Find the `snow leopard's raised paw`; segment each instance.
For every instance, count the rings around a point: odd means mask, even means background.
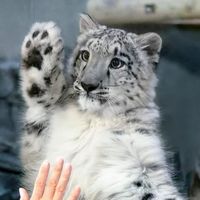
[[[63,61],[64,55],[64,50],[63,41],[60,35],[60,30],[56,25],[54,22],[46,22],[42,23],[35,23],[28,34],[25,38],[23,43],[22,46],[21,52],[23,64],[22,66],[28,69],[29,68],[34,67],[38,69],[39,70],[44,67],[48,67],[56,65],[58,63]],[[51,63],[50,65],[48,64]]]
[[[25,38],[22,47],[21,52],[22,56],[21,79],[22,80],[21,84],[23,95],[26,101],[29,106],[35,105],[35,103],[40,105],[46,108],[48,107],[52,107],[59,98],[66,87],[65,84],[65,78],[63,73],[64,63],[64,50],[63,41],[60,35],[60,30],[54,22],[48,22],[44,23],[35,23],[28,34]]]

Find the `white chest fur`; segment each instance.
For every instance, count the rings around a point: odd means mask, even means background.
[[[119,179],[119,171],[123,169],[119,167],[110,173],[113,167],[119,165],[121,159],[123,159],[124,152],[118,142],[112,131],[122,129],[123,124],[121,120],[117,119],[104,120],[90,114],[81,113],[75,106],[69,106],[64,110],[59,110],[53,115],[50,124],[50,138],[47,147],[46,158],[52,162],[56,160],[57,157],[63,157],[66,162],[70,162],[74,168],[71,180],[72,186],[79,184],[86,195],[96,194],[91,187],[91,182],[98,184],[97,189],[104,187],[102,179],[100,182],[101,186],[95,181],[99,178],[109,179],[105,182],[110,186],[117,182],[116,181],[117,175]],[[106,166],[106,162],[107,162],[110,166]],[[94,199],[90,195],[89,199]],[[123,162],[121,162],[122,166]]]
[[[71,180],[71,186],[69,192],[77,184],[81,187],[82,191],[85,196],[85,199],[96,200],[109,199],[110,195],[117,193],[121,190],[124,196],[130,196],[136,189],[132,182],[141,178],[142,176],[144,181],[146,179],[143,175],[144,171],[143,165],[150,165],[155,162],[165,162],[163,153],[161,151],[159,137],[151,135],[139,134],[134,131],[134,126],[130,126],[124,123],[123,119],[115,118],[106,118],[108,119],[99,118],[93,115],[80,112],[75,106],[69,106],[65,109],[56,111],[52,117],[50,123],[50,137],[47,146],[46,158],[52,162],[56,160],[57,157],[63,157],[66,162],[70,162],[74,168]],[[120,134],[116,133],[117,130]],[[127,191],[130,195],[126,194]]]
[[[72,161],[73,154],[79,153],[84,151],[89,149],[95,142],[95,140],[102,138],[106,133],[110,132],[113,125],[113,121],[105,121],[92,115],[90,115],[80,112],[76,107],[72,106],[68,106],[65,110],[59,110],[52,116],[50,124],[50,140],[47,147],[48,157],[53,159],[59,156],[63,156],[67,161]],[[119,125],[115,124],[116,128]]]

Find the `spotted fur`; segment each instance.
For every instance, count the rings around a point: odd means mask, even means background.
[[[182,200],[171,178],[171,173],[167,165],[162,142],[159,136],[159,111],[154,101],[157,81],[155,69],[159,59],[159,54],[161,47],[161,39],[156,33],[149,33],[138,35],[121,30],[108,28],[98,24],[87,15],[81,15],[80,22],[80,35],[77,40],[77,44],[65,70],[63,68],[63,45],[59,30],[54,23],[37,23],[32,27],[30,32],[26,37],[22,46],[22,65],[21,69],[22,91],[27,105],[27,109],[24,119],[24,133],[22,139],[21,159],[24,166],[25,176],[23,182],[31,192],[39,166],[43,159],[47,159],[53,162],[57,157],[61,156],[74,167],[69,192],[77,184],[81,186],[82,191],[80,199],[89,200],[173,200]]]

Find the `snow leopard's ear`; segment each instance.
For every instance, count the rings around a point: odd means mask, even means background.
[[[145,51],[149,57],[149,61],[154,64],[157,64],[159,60],[159,54],[161,50],[162,44],[162,40],[160,36],[158,34],[154,33],[146,33],[137,36],[136,39],[137,44],[139,44],[139,45],[143,51]]]
[[[80,15],[80,23],[79,21],[80,29],[80,33],[82,33],[86,32],[90,30],[97,29],[98,27],[98,23],[91,18],[88,14],[82,13]]]

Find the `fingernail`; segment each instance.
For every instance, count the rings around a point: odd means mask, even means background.
[[[43,161],[43,165],[42,163],[43,166],[48,166],[49,164],[48,160]]]
[[[78,185],[74,188],[80,192],[81,190],[80,185],[79,187]]]
[[[67,170],[71,170],[72,168],[71,164],[67,163],[68,164],[65,164],[64,168]]]
[[[23,195],[23,189],[21,188],[19,188],[20,199],[22,199]]]
[[[78,196],[80,195],[81,191],[81,190],[80,186],[76,186],[74,190],[75,190]]]
[[[61,157],[57,159],[56,162],[56,163],[60,164],[64,163],[64,159]]]

